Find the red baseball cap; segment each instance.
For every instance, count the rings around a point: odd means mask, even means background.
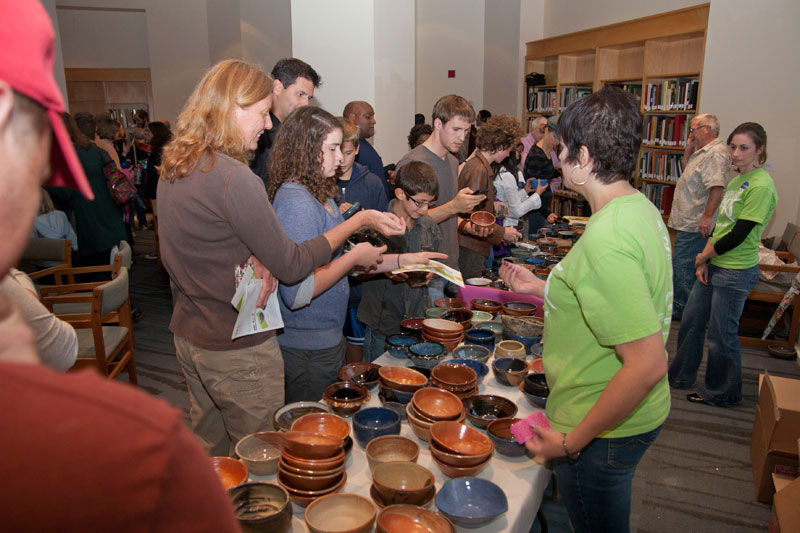
[[[0,10],[3,14],[3,22],[0,26],[0,79],[11,85],[13,89],[39,103],[45,108],[52,128],[53,138],[50,161],[52,172],[50,185],[75,186],[86,197],[91,200],[94,196],[86,176],[61,117],[65,109],[64,101],[53,75],[54,51],[54,31],[48,14],[38,0],[0,0]]]

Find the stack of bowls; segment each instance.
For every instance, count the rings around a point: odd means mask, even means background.
[[[419,445],[414,441],[408,438],[397,435],[385,435],[376,438],[370,441],[365,448],[365,452],[370,470],[371,472],[378,465],[383,463],[399,461],[410,462],[417,462],[419,454]]]
[[[492,368],[496,379],[501,385],[518,387],[523,380],[529,369],[526,361],[522,359],[504,357],[502,358],[496,358],[492,363]]]
[[[471,328],[473,313],[472,311],[465,309],[450,309],[440,316],[441,319],[455,322],[461,324],[464,331],[466,331]]]
[[[379,397],[384,402],[394,402],[405,404],[410,402],[414,392],[428,385],[428,380],[424,375],[417,371],[406,367],[396,366],[383,366],[379,371],[379,376],[380,390]]]
[[[476,373],[478,386],[482,382],[483,378],[487,375],[489,370],[487,365],[480,361],[473,359],[453,359],[448,361],[448,363],[465,365],[472,369]]]
[[[456,363],[446,362],[438,365],[432,370],[431,377],[431,384],[436,387],[446,390],[454,394],[460,399],[468,398],[478,392],[478,381],[476,372],[470,367]]]
[[[409,348],[409,359],[412,363],[414,367],[420,367],[429,370],[439,364],[448,354],[448,349],[443,343],[429,340],[424,341],[413,345]],[[455,342],[459,342],[457,339]]]
[[[369,388],[373,388],[378,382],[378,370],[381,366],[374,363],[366,362],[354,362],[346,365],[340,368],[337,375],[340,381],[351,381],[365,385]]]
[[[464,420],[465,414],[460,400],[453,394],[443,390],[434,388],[428,388],[418,391],[419,397],[416,403],[412,400],[406,407],[407,418],[409,425],[419,439],[428,442],[430,441],[430,428],[435,422],[446,420],[460,422]]]
[[[401,321],[401,331],[404,333],[415,335],[416,337],[421,338],[422,330],[422,322],[425,318],[409,318]]]
[[[525,359],[526,355],[526,351],[525,347],[521,342],[514,340],[504,340],[496,344],[495,351],[495,358],[510,358]]]
[[[372,532],[377,514],[377,507],[368,499],[359,495],[345,493],[343,494],[332,494],[318,499],[308,506],[304,516],[307,527],[311,533],[367,533]]]
[[[335,414],[325,413],[312,413],[298,418],[292,425],[291,431],[297,431],[320,434],[342,440],[346,442],[350,437],[350,426],[344,418]]]
[[[277,472],[278,464],[285,441],[281,433],[274,431],[264,431],[248,435],[239,440],[235,447],[235,453],[245,465],[251,474],[262,476],[271,475]]]
[[[316,498],[339,491],[346,481],[345,464],[344,439],[321,434],[293,430],[285,433],[286,443],[279,462],[277,481],[287,491],[294,502],[304,507]]]
[[[440,298],[433,302],[435,306],[439,308],[452,309],[466,309],[467,303],[463,300],[456,298]]]
[[[511,457],[519,457],[526,454],[527,450],[523,444],[519,444],[514,436],[511,432],[510,426],[522,419],[510,417],[508,418],[501,418],[491,421],[487,427],[487,434],[494,445],[496,450],[499,454]]]
[[[378,513],[376,528],[377,533],[399,533],[418,532],[441,533],[456,533],[455,527],[450,520],[436,512],[412,505],[392,505],[385,508]]]
[[[229,489],[246,481],[249,475],[247,467],[242,461],[228,457],[217,456],[219,457],[211,457],[212,466],[225,490]]]
[[[413,462],[389,462],[377,465],[372,472],[373,483],[370,491],[370,495],[375,503],[381,508],[388,505],[403,504],[417,505],[423,507],[429,505],[433,500],[436,492],[434,475],[427,469]]]
[[[423,321],[422,340],[437,342],[445,346],[447,352],[451,352],[464,338],[464,328],[460,323],[440,318],[435,319],[427,319]]]
[[[508,501],[503,489],[490,481],[471,477],[469,478],[455,479],[447,481],[437,495],[436,500],[436,505],[440,512],[456,524],[468,528],[477,528],[493,520],[508,511]]]
[[[467,419],[475,426],[481,429],[486,429],[490,422],[500,418],[514,417],[518,410],[518,406],[512,401],[499,395],[476,395],[464,400],[464,407]]]
[[[495,446],[488,437],[479,431],[461,423],[445,421],[434,423],[430,429],[430,451],[435,464],[440,468],[445,475],[452,477],[474,476],[484,468],[489,463]]]
[[[401,420],[400,416],[396,411],[383,407],[371,407],[362,410],[355,414],[352,421],[354,433],[359,444],[364,448],[372,439],[385,435],[396,435],[400,433],[400,426]]]
[[[365,385],[355,382],[349,381],[347,382],[337,382],[327,387],[323,394],[323,399],[333,410],[335,414],[347,417],[351,416],[360,409],[362,405],[368,402],[370,398],[370,394],[368,389]]]
[[[291,527],[293,513],[289,493],[280,486],[271,483],[259,482],[249,482],[237,486],[229,490],[229,495],[233,504],[235,514],[243,533],[252,533],[268,531],[278,533],[286,533]]]
[[[419,342],[419,338],[415,335],[404,333],[397,334],[391,335],[386,338],[384,349],[392,356],[399,359],[405,359],[408,355],[408,348],[413,344]]]
[[[321,412],[331,413],[332,409],[324,403],[308,401],[300,401],[287,404],[277,410],[273,417],[273,425],[276,430],[283,431],[288,431],[296,419],[304,415],[312,413]]]
[[[532,406],[540,408],[545,408],[549,392],[549,388],[546,381],[545,374],[541,373],[532,373],[526,375],[519,386],[520,390]]]

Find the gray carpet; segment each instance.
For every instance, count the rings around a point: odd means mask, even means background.
[[[671,412],[658,439],[639,465],[634,482],[631,524],[633,532],[715,532],[766,531],[771,507],[755,501],[749,455],[749,441],[756,407],[758,375],[766,370],[775,375],[800,379],[797,362],[775,359],[760,349],[744,349],[743,354],[744,401],[742,406],[726,409],[690,403],[685,399],[686,391],[673,391]],[[131,295],[133,304],[144,312],[144,317],[136,326],[136,364],[142,389],[186,411],[188,403],[184,380],[174,354],[174,348],[168,326],[171,313],[171,298],[167,276],[158,270],[156,261],[145,259],[144,254],[153,251],[153,231],[139,231],[136,238],[136,249],[143,252],[135,257],[135,264],[131,271]],[[542,507],[551,533],[571,531],[565,509],[561,503],[546,497]],[[677,335],[677,325],[673,325],[668,347],[670,355],[674,354]],[[535,523],[532,531],[541,531],[540,524]],[[702,379],[705,368],[703,364],[698,380]]]

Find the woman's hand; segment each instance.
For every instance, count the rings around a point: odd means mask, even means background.
[[[696,267],[696,276],[698,281],[704,285],[708,285],[708,263],[703,263]]]
[[[354,254],[352,258],[354,261],[354,267],[360,271],[367,272],[377,269],[379,265],[383,262],[383,258],[382,254],[386,251],[387,246],[375,247],[366,242],[363,242],[356,245],[347,255]]]
[[[522,235],[513,227],[504,227],[504,235],[503,240],[507,242],[512,242],[510,243],[516,242],[522,238]]]
[[[541,185],[541,181],[540,184],[536,186],[535,193],[540,196],[541,196],[545,190],[549,187],[549,182],[545,182],[544,185]],[[549,221],[549,216],[548,219]]]
[[[415,253],[406,253],[398,255],[398,263],[399,267],[415,264],[428,264],[431,259],[447,259],[448,255],[443,253],[435,252],[419,252]]]
[[[265,266],[253,255],[248,258],[247,263],[252,265],[255,273],[256,277],[262,279],[262,286],[257,301],[257,306],[262,308],[265,306],[270,295],[277,288],[277,280]]]
[[[406,230],[405,221],[392,213],[382,212],[375,210],[366,210],[361,212],[364,219],[364,224],[372,227],[386,236],[399,235],[403,235]]]
[[[530,271],[522,266],[503,261],[501,265],[499,273],[504,282],[512,291],[527,294],[532,294],[538,296],[543,296],[546,282],[538,278]]]
[[[537,426],[532,426],[535,436],[524,443],[525,447],[539,457],[547,459],[562,457],[566,456],[562,443],[562,433],[551,429],[547,429]]]

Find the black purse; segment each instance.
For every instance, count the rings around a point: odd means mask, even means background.
[[[546,80],[544,74],[533,72],[526,75],[525,81],[527,86],[533,87],[546,84]]]

